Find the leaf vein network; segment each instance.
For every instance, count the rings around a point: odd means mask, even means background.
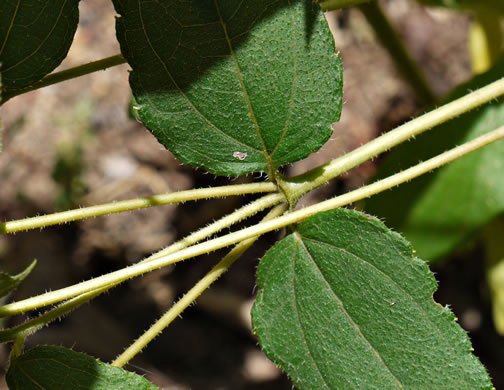
[[[341,248],[319,241],[302,236],[299,232],[296,232],[295,235],[301,246],[312,263],[315,269],[318,273],[321,279],[324,283],[329,291],[331,292],[342,311],[357,332],[382,365],[389,373],[393,379],[397,382],[400,388],[403,388],[400,382],[390,370],[377,351],[366,337],[361,331],[359,326],[353,319],[347,311],[344,306],[342,301],[329,284],[320,268],[308,249],[304,244],[303,240],[313,241],[313,242],[325,244],[350,254],[354,257],[365,262],[365,260]]]
[[[232,137],[219,128],[204,116],[193,103],[184,92],[180,87],[169,70],[166,64],[153,46],[151,41],[147,33],[142,12],[141,4],[141,0],[137,0],[139,15],[142,26],[142,30],[149,46],[156,57],[164,69],[166,74],[179,93],[193,109],[194,112],[204,120],[207,124],[218,132],[224,137],[229,139],[245,147],[250,148],[259,152],[263,152],[253,147],[242,142]],[[156,108],[156,109],[162,116],[162,112]]]
[[[65,6],[68,1],[69,0],[64,0],[64,2],[61,7],[58,15],[51,29],[40,43],[34,50],[33,52],[22,59],[17,63],[5,69],[2,69],[2,72],[5,72],[14,68],[20,65],[35,55],[40,49],[47,41],[52,34],[59,22],[62,16]],[[4,40],[4,45],[8,41]],[[12,27],[9,27],[9,33],[11,28]],[[3,45],[2,47],[2,52],[3,50]]]

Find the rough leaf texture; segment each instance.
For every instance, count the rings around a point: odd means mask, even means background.
[[[78,0],[40,0],[36,1],[24,0],[2,0],[0,8],[0,72],[2,76],[3,89],[18,89],[28,86],[37,81],[56,68],[66,56],[70,47],[78,24],[79,15],[78,10]]]
[[[6,379],[10,390],[70,389],[75,390],[128,390],[132,389],[145,390],[159,390],[159,388],[153,385],[141,376],[99,361],[91,356],[61,347],[51,346],[38,346],[12,361]]]
[[[167,0],[139,2],[135,0],[114,0],[116,10],[121,16],[117,21],[117,34],[123,54],[133,69],[130,78],[130,84],[136,99],[140,118],[164,146],[186,164],[205,168],[214,174],[237,175],[258,171],[270,172],[282,165],[302,159],[322,146],[332,134],[330,124],[339,119],[341,109],[342,79],[341,61],[334,51],[334,44],[324,16],[310,0],[262,0],[246,1],[224,0]]]
[[[425,262],[415,257],[410,246],[400,235],[389,230],[381,221],[351,210],[341,209],[315,215],[299,225],[297,229],[273,247],[261,261],[257,273],[258,292],[252,312],[254,329],[265,353],[287,373],[298,389],[492,389],[489,378],[483,366],[471,352],[471,344],[466,334],[454,320],[454,314],[434,302],[432,296],[437,283]]]

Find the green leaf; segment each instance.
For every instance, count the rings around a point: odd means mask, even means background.
[[[426,263],[415,257],[409,244],[398,234],[388,229],[381,221],[352,210],[338,209],[313,216],[298,226],[295,232],[289,235],[272,248],[260,262],[257,273],[258,294],[252,312],[254,329],[267,356],[287,373],[297,388],[302,389],[490,389],[492,385],[484,367],[474,355],[467,335],[454,320],[454,314],[433,301],[432,295],[436,288],[436,282]]]
[[[183,162],[219,175],[237,175],[258,171],[271,172],[280,166],[302,159],[320,148],[332,134],[331,123],[339,119],[342,101],[342,70],[340,58],[334,53],[334,44],[324,16],[310,0],[257,0],[251,1],[211,0],[168,0],[139,2],[135,0],[114,0],[116,10],[121,16],[117,21],[117,34],[123,54],[131,66],[130,84],[136,99],[140,118],[159,140]]]
[[[6,378],[9,389],[14,390],[66,389],[79,390],[100,390],[159,389],[141,376],[99,361],[91,356],[61,347],[53,346],[39,346],[12,360]]]
[[[26,87],[39,80],[58,66],[66,56],[73,39],[78,23],[78,0],[2,0],[0,16],[0,71],[4,90],[21,88]]]
[[[499,141],[452,163],[446,167],[402,185],[395,189],[374,196],[366,203],[365,208],[367,212],[384,218],[388,226],[403,233],[417,251],[419,256],[430,261],[435,261],[447,255],[460,245],[464,243],[497,216],[504,212],[504,141]],[[403,144],[393,150],[379,170],[378,178],[383,178],[492,130],[504,124],[504,101],[500,100],[451,121],[420,136],[414,141]],[[460,87],[453,96],[456,97],[485,85],[501,77],[504,72],[504,58],[502,58],[491,71]]]
[[[11,292],[25,279],[35,266],[37,262],[35,259],[25,270],[18,274],[14,276],[10,276],[9,274],[0,271],[0,298],[5,296]]]

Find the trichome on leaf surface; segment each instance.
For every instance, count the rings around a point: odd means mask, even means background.
[[[492,389],[492,383],[486,369],[474,354],[469,337],[456,321],[453,312],[432,300],[437,283],[427,263],[415,255],[431,260],[446,256],[466,238],[473,236],[503,212],[502,180],[503,116],[499,101],[487,105],[477,112],[465,113],[503,95],[502,61],[445,100],[450,102],[343,156],[296,177],[287,177],[278,170],[319,150],[332,135],[331,124],[339,119],[342,108],[342,63],[322,9],[336,8],[336,0],[316,4],[309,0],[256,0],[252,1],[206,0],[112,1],[117,13],[116,32],[122,55],[46,77],[66,56],[78,23],[77,2],[23,0],[7,3],[0,16],[0,71],[3,102],[38,86],[127,61],[131,69],[129,77],[134,111],[145,127],[184,164],[223,176],[237,176],[260,172],[267,173],[265,181],[150,196],[0,224],[0,232],[5,234],[112,213],[198,199],[253,193],[266,193],[248,205],[135,264],[81,283],[1,306],[0,316],[7,317],[49,307],[39,316],[0,331],[0,341],[13,343],[7,380],[10,389],[61,388],[104,389],[133,388],[158,388],[142,377],[121,368],[132,359],[240,257],[264,233],[286,227],[286,235],[267,252],[257,267],[257,294],[252,312],[253,331],[266,355],[286,373],[297,389],[389,388],[413,388]],[[130,278],[234,244],[234,248],[192,289],[111,364],[102,363],[87,355],[63,347],[39,346],[24,353],[24,340],[44,326]],[[379,154],[446,121],[447,123],[421,136],[419,142],[406,144],[390,155],[374,183],[338,197],[296,210],[297,202],[303,195]],[[357,210],[338,208],[379,193],[460,158],[456,162],[434,174],[373,198],[365,207],[405,235],[394,232],[379,219]],[[0,285],[4,296],[14,290],[31,273],[37,272],[35,262],[14,278],[3,272]],[[216,233],[271,207],[260,223],[211,239]],[[480,175],[482,168],[492,171],[492,181]],[[495,141],[500,141],[465,158],[461,157]],[[381,12],[378,6],[364,10],[369,20],[370,12]],[[477,7],[478,16],[487,8]],[[471,206],[472,212],[458,212]],[[467,89],[479,89],[466,95]]]

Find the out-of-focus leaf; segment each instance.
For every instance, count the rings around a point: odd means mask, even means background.
[[[297,389],[491,389],[492,385],[484,367],[472,353],[471,345],[466,333],[455,321],[453,313],[434,302],[432,295],[436,287],[436,282],[426,263],[414,256],[411,246],[398,234],[390,230],[380,221],[352,210],[340,209],[315,215],[298,226],[296,230],[273,247],[260,262],[257,274],[258,293],[252,312],[254,329],[266,354],[288,374]]]
[[[339,119],[342,101],[342,72],[341,61],[334,51],[334,43],[323,14],[308,0],[276,0],[234,1],[168,0],[152,1],[114,0],[116,10],[121,16],[117,21],[117,34],[123,54],[131,66],[130,84],[136,99],[139,117],[165,147],[172,151],[184,163],[205,169],[218,175],[237,175],[258,171],[270,172],[281,166],[301,159],[320,148],[332,134],[330,124]]]
[[[452,163],[448,166],[391,190],[372,197],[365,205],[366,212],[383,218],[388,226],[404,234],[418,252],[419,256],[429,261],[435,261],[447,255],[458,246],[464,243],[493,219],[504,212],[504,141],[499,141]],[[492,130],[504,124],[504,101],[500,100],[448,122],[393,150],[379,170],[378,178],[383,178]],[[469,83],[458,88],[453,98],[485,85],[501,77],[504,73],[504,57],[490,71],[477,77]]]
[[[4,91],[26,87],[41,79],[59,65],[66,56],[72,42],[78,23],[78,0],[2,0],[0,16],[0,70]]]
[[[66,389],[79,390],[152,390],[159,389],[141,376],[99,361],[91,356],[61,347],[51,346],[39,346],[14,359],[11,363],[6,378],[9,389],[14,390]]]
[[[494,325],[496,330],[500,335],[504,335],[504,239],[504,217],[498,218],[486,228],[483,234],[486,255],[487,277],[488,286],[491,294]]]

